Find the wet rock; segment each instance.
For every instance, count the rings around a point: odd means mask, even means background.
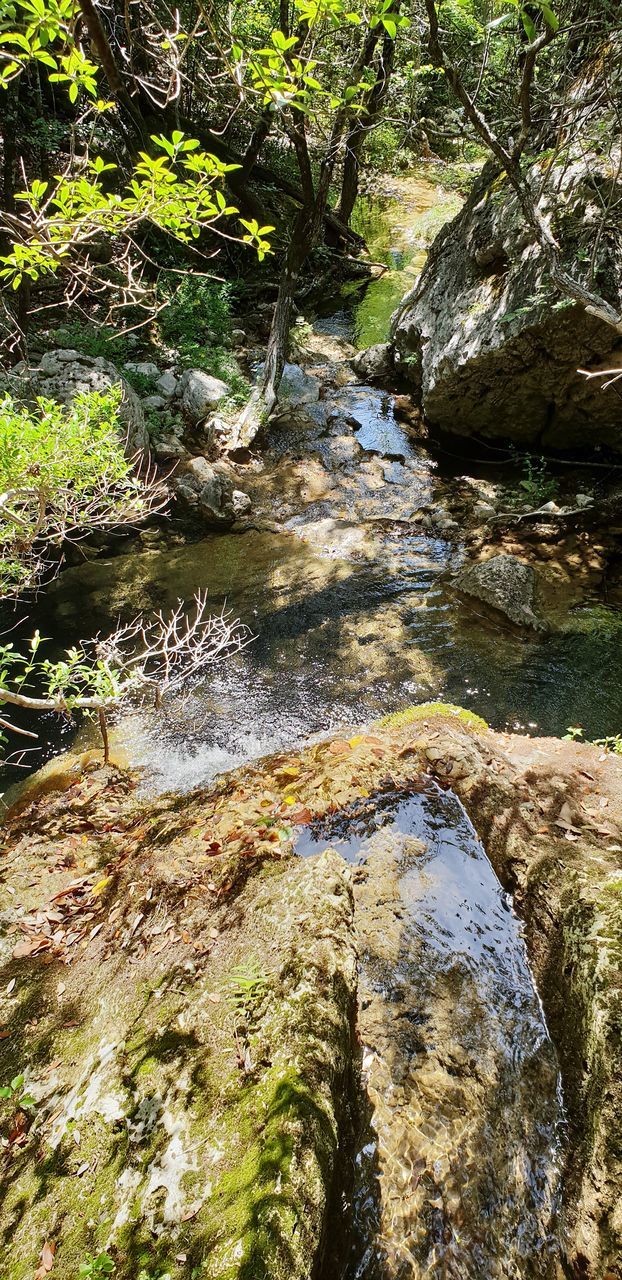
[[[127,431],[128,453],[147,452],[149,448],[149,436],[146,428],[143,409],[139,398],[115,365],[102,357],[90,357],[68,348],[47,352],[43,355],[39,367],[30,370],[30,378],[36,394],[68,404],[79,394],[91,391],[103,392],[118,384],[122,390],[120,418]]]
[[[207,1280],[282,1277],[306,1280],[314,1273],[326,1226],[327,1202],[335,1180],[349,1092],[356,979],[351,892],[347,868],[336,854],[255,864],[226,893],[226,903],[206,885],[191,907],[183,906],[174,887],[207,811],[186,798],[182,811],[136,807],[129,782],[116,770],[91,767],[80,783],[78,769],[38,799],[47,820],[70,815],[80,824],[85,807],[100,826],[131,811],[160,842],[127,847],[121,879],[108,887],[97,937],[73,956],[72,966],[11,959],[16,940],[0,949],[3,972],[17,975],[15,1007],[36,1005],[38,1014],[20,1035],[19,1067],[25,1070],[36,1107],[15,1153],[0,1212],[0,1269],[4,1280],[35,1275],[45,1240],[55,1241],[54,1269],[62,1280],[75,1277],[87,1256],[106,1251],[120,1280],[137,1280],[137,1256],[156,1257],[160,1273],[181,1278],[190,1257]],[[34,910],[76,878],[73,872],[43,873],[54,843],[39,846],[39,876],[32,841],[28,841],[29,904]],[[110,855],[109,840],[96,836],[81,843],[82,875],[93,885]],[[15,1048],[0,1040],[1,1079],[15,1075]],[[27,821],[40,831],[35,808]],[[41,1157],[46,1158],[46,1179],[40,1179]],[[210,875],[221,881],[221,868],[210,867]],[[61,788],[72,785],[71,801]]]
[[[284,367],[282,378],[278,390],[278,406],[291,405],[295,406],[306,405],[311,405],[320,399],[320,384],[317,378],[305,373],[301,366],[287,362]]]
[[[205,418],[230,394],[230,387],[222,380],[197,369],[191,369],[183,373],[179,381],[178,390],[182,410],[190,422],[195,425]]]
[[[376,344],[365,350],[358,353],[352,360],[352,366],[357,375],[366,381],[373,381],[389,377],[393,371],[393,349],[391,344],[387,342]]]
[[[547,631],[547,625],[537,614],[534,608],[534,601],[536,585],[536,575],[533,568],[512,555],[499,555],[468,568],[454,579],[454,586],[461,592],[480,600],[502,613],[516,625],[539,631]]]

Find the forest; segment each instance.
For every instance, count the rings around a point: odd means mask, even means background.
[[[612,0],[188,0],[0,0],[0,1117],[0,1272],[8,1280],[459,1280],[622,1280],[622,475],[622,4]]]

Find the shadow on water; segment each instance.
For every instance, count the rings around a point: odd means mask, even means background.
[[[377,796],[304,831],[296,850],[306,856],[331,845],[354,865],[356,922],[361,960],[359,1029],[367,1113],[362,1118],[348,1184],[335,1214],[324,1275],[327,1280],[388,1280],[447,1277],[463,1280],[541,1280],[554,1274],[557,1251],[556,1225],[563,1146],[563,1116],[558,1065],[529,968],[519,922],[457,798],[431,785],[419,793]]]

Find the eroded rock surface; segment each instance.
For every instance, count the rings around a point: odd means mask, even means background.
[[[620,1116],[622,1110],[619,979],[622,932],[622,759],[588,745],[494,734],[472,713],[432,704],[394,715],[370,731],[318,743],[295,755],[273,757],[224,778],[206,791],[148,802],[135,798],[130,775],[81,763],[47,779],[7,821],[4,863],[7,887],[0,948],[0,1079],[22,1074],[35,1111],[3,1102],[2,1264],[7,1280],[30,1280],[46,1240],[56,1242],[56,1272],[70,1280],[85,1255],[106,1249],[121,1280],[134,1280],[138,1256],[180,1280],[195,1266],[210,1280],[312,1280],[320,1260],[339,1147],[349,1139],[355,980],[352,902],[348,869],[335,850],[306,859],[289,856],[300,831],[392,792],[411,795],[425,773],[456,791],[525,922],[531,960],[561,1062],[570,1129],[558,1244],[563,1274],[610,1280],[622,1267]],[[382,1071],[390,1070],[394,1100],[408,1125],[425,1092],[468,1130],[474,1119],[463,1102],[471,1089],[485,1097],[487,1062],[478,1047],[462,1060],[455,1032],[487,1022],[488,1008],[452,998],[469,977],[463,955],[447,965],[447,1000],[421,1006],[424,1020],[378,1017],[383,970],[396,960],[424,984],[430,949],[407,942],[395,875],[421,860],[434,885],[433,869],[416,839],[378,852],[378,864],[356,887],[369,930],[360,943],[376,953],[361,991],[363,1040],[380,1061],[377,1075],[367,1062],[370,1101],[386,1102]],[[421,1132],[421,1166],[394,1167],[391,1136],[382,1170],[391,1201],[391,1220],[422,1233],[424,1261],[457,1191],[433,1132]],[[397,1079],[397,1061],[385,1052],[395,1032],[413,1039],[415,1076]],[[536,1083],[524,1102],[525,1125],[538,1090]],[[503,1166],[499,1186],[515,1174]]]
[[[1,1019],[10,1029],[2,1043],[2,1080],[23,1071],[36,1106],[25,1115],[3,1104],[2,1271],[5,1280],[32,1280],[45,1242],[54,1242],[56,1274],[71,1280],[87,1257],[105,1251],[114,1260],[119,1280],[136,1280],[138,1259],[148,1258],[150,1272],[182,1279],[195,1269],[208,1280],[285,1280],[309,1276],[318,1255],[349,1093],[355,978],[351,891],[347,869],[335,854],[313,860],[229,865],[230,877],[204,849],[200,807],[133,813],[125,777],[97,768],[66,794],[41,799],[25,823],[30,835],[9,834],[24,872],[28,865],[31,887],[3,914]],[[72,828],[81,847],[79,875],[58,859],[58,833]],[[101,872],[101,859],[125,849],[112,878]]]
[[[479,600],[503,614],[517,625],[544,632],[548,627],[534,608],[536,577],[534,569],[513,555],[497,555],[469,567],[455,578],[454,585],[460,592]]]
[[[618,405],[601,392],[599,380],[588,381],[576,372],[580,368],[618,367],[622,349],[619,332],[554,290],[548,281],[546,260],[529,229],[509,180],[488,166],[459,215],[442,230],[432,246],[424,270],[392,319],[397,366],[414,385],[429,421],[455,434],[510,438],[555,447],[602,441],[622,450],[622,427]],[[619,221],[610,216],[603,235],[599,230],[604,213],[597,191],[606,191],[613,210],[621,196],[620,171],[600,147],[588,144],[580,132],[566,143],[556,161],[536,160],[528,176],[542,216],[552,222],[564,266],[578,281],[587,282],[592,264],[599,291],[619,313],[622,303],[622,242]],[[617,132],[605,115],[599,127]]]

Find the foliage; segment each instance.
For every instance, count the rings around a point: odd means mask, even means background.
[[[13,1078],[8,1085],[0,1087],[0,1099],[8,1100],[13,1105],[22,1109],[25,1108],[30,1109],[36,1106],[35,1100],[24,1090],[25,1076],[20,1073]]]
[[[186,276],[178,287],[173,290],[168,282],[161,290],[159,299],[162,309],[159,314],[159,326],[163,339],[178,347],[182,347],[189,342],[205,345],[222,346],[230,336],[232,323],[231,318],[232,284],[205,279],[197,276]]]
[[[89,1256],[79,1265],[79,1277],[96,1277],[110,1275],[114,1273],[116,1269],[116,1265],[114,1261],[107,1252],[103,1252],[95,1256]]]
[[[622,756],[622,735],[617,734],[589,740],[592,744],[601,748],[605,751]],[[568,741],[579,741],[584,740],[584,729],[580,726],[569,726],[565,735],[563,735],[563,740]]]
[[[31,409],[7,396],[0,402],[0,499],[3,519],[0,534],[0,595],[15,595],[37,586],[52,554],[59,554],[64,540],[98,530],[136,522],[164,504],[164,490],[141,479],[134,463],[125,456],[123,445],[124,429],[119,417],[121,394],[119,387],[106,391],[79,394],[68,407],[41,397]]]
[[[269,985],[269,978],[259,967],[256,961],[251,960],[233,971],[229,979],[229,1000],[236,1013],[242,1013],[248,1019],[252,1021],[256,1013],[257,1006],[266,995]]]
[[[518,490],[511,494],[509,500],[511,505],[523,505],[526,501],[532,506],[536,507],[554,499],[558,495],[559,487],[558,481],[550,474],[548,464],[545,458],[528,452],[521,454],[512,446],[511,452],[523,471],[523,477],[518,483]]]

